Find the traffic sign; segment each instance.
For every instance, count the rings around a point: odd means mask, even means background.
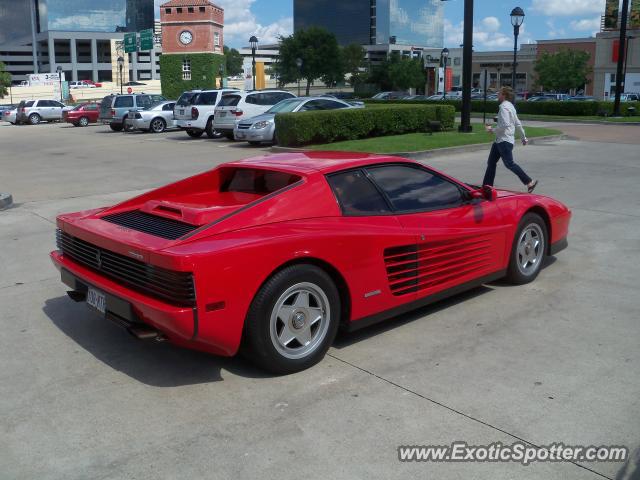
[[[154,46],[154,33],[153,29],[148,29],[140,31],[140,50],[145,51],[152,50]]]
[[[125,53],[131,53],[136,52],[137,48],[137,37],[136,39],[137,34],[134,32],[130,33],[125,33],[124,38],[124,49]]]

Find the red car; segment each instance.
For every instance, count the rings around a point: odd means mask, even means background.
[[[402,158],[352,153],[316,152],[270,155],[227,164],[107,208],[60,215],[57,219],[57,250],[50,254],[74,300],[84,301],[140,338],[167,339],[179,345],[227,356],[235,355],[242,343],[258,365],[275,373],[303,370],[321,360],[341,325],[351,331],[502,277],[521,285],[537,277],[546,255],[553,255],[566,247],[571,211],[560,202],[543,196],[468,185],[421,164]]]
[[[97,123],[99,114],[100,104],[93,102],[88,103],[84,103],[77,106],[71,110],[67,110],[63,111],[63,122],[70,123],[77,127],[85,127],[89,125],[89,123]]]
[[[82,82],[86,84],[96,86],[94,87],[98,88],[102,87],[102,83],[98,83],[91,80],[82,80]]]

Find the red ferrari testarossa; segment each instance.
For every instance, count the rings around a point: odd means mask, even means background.
[[[546,257],[566,248],[571,211],[560,202],[544,196],[471,186],[414,161],[395,157],[352,153],[316,152],[271,155],[223,164],[214,169],[149,192],[111,207],[60,215],[57,220],[57,248],[50,255],[73,299],[86,302],[106,317],[122,325],[139,338],[167,339],[179,345],[227,356],[235,355],[242,342],[257,365],[276,373],[294,372],[320,362],[341,326],[356,329],[502,277],[519,284],[535,280]]]

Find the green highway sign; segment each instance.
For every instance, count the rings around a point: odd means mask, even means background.
[[[154,33],[153,29],[148,29],[140,31],[140,50],[145,51],[152,50],[154,46]]]
[[[136,36],[137,36],[135,32],[131,33],[125,33],[124,38],[124,49],[125,53],[129,53],[136,52],[137,50],[137,40]]]

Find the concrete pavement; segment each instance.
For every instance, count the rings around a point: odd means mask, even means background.
[[[68,299],[47,254],[54,246],[54,215],[112,203],[147,189],[202,171],[221,162],[262,153],[264,149],[205,139],[192,140],[180,131],[161,135],[112,133],[103,127],[80,129],[55,124],[32,127],[0,126],[0,191],[12,192],[16,206],[0,213],[0,385],[0,452],[1,478],[79,479],[238,478],[301,478],[584,479],[615,478],[621,463],[540,463],[525,467],[514,463],[402,463],[397,460],[397,445],[512,442],[519,439],[535,444],[624,445],[636,449],[640,424],[640,350],[637,346],[640,335],[638,290],[640,233],[639,162],[637,146],[599,141],[564,141],[516,148],[515,157],[530,175],[540,179],[539,191],[568,203],[574,213],[568,249],[552,259],[533,284],[517,287],[497,282],[365,330],[340,337],[325,360],[311,370],[284,377],[270,377],[240,358],[222,359],[164,344],[142,343]],[[487,152],[471,152],[429,160],[432,165],[469,182],[481,180]],[[497,184],[522,189],[515,177],[500,165]]]

